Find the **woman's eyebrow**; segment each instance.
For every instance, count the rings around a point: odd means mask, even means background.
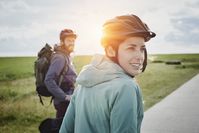
[[[128,45],[132,47],[137,47],[139,45],[131,43]],[[146,46],[145,45],[141,45],[141,47],[145,48]]]
[[[136,47],[138,45],[131,43],[127,45],[130,45],[128,46]]]

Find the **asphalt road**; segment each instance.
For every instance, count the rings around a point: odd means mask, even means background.
[[[146,111],[145,114],[142,125],[141,133],[199,133],[199,74],[198,74],[175,91],[158,103]]]

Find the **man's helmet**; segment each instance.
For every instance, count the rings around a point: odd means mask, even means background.
[[[60,40],[63,41],[65,37],[71,36],[72,37],[76,38],[78,36],[70,29],[65,29],[61,31],[60,34]]]
[[[118,16],[106,22],[103,26],[103,35],[101,40],[103,47],[107,47],[105,46],[109,45],[110,40],[111,40],[127,37],[135,36],[139,36],[144,37],[144,38],[146,42],[150,40],[152,38],[156,36],[156,34],[149,29],[147,25],[143,22],[142,22],[140,18],[135,15],[125,15],[121,16]]]

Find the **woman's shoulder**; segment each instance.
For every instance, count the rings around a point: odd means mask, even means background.
[[[117,78],[115,79],[110,82],[109,83],[110,87],[116,90],[116,91],[120,91],[123,90],[121,91],[128,90],[136,90],[138,87],[138,85],[136,81],[134,80],[136,79],[130,78]]]
[[[122,85],[137,85],[137,83],[135,79],[134,78],[124,77],[118,77],[120,78],[116,78],[115,77],[114,82],[119,83]]]

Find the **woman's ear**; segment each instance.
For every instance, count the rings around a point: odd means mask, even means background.
[[[107,57],[115,57],[116,55],[116,51],[111,47],[113,46],[107,46],[105,49]]]

